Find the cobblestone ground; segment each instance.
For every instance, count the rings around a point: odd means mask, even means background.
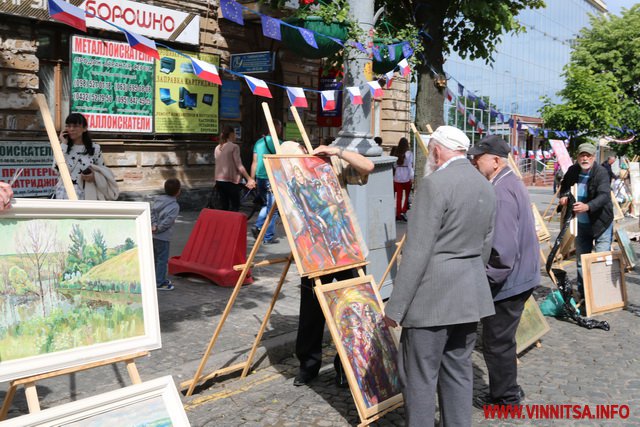
[[[481,410],[474,410],[473,424],[480,426],[566,425],[571,426],[623,425],[640,426],[640,330],[640,274],[633,272],[626,275],[629,306],[626,310],[596,316],[600,320],[608,320],[612,331],[586,330],[570,322],[548,319],[552,330],[543,337],[541,347],[533,347],[520,356],[519,381],[527,395],[526,404],[573,404],[577,405],[616,404],[629,406],[630,416],[624,420],[487,420]],[[325,365],[317,379],[307,386],[294,387],[292,381],[297,369],[297,362],[293,356],[299,297],[297,274],[293,265],[271,318],[251,375],[241,378],[232,375],[207,384],[191,397],[181,397],[192,426],[338,426],[357,425],[359,420],[351,392],[334,386],[334,373],[331,361],[335,352],[326,332]],[[147,380],[170,374],[178,384],[192,377],[231,293],[231,288],[222,288],[194,278],[175,278],[176,291],[158,293],[163,347],[137,363],[142,379]],[[245,360],[275,287],[282,266],[255,270],[256,284],[243,287],[206,368],[206,373],[223,366]],[[69,401],[91,396],[130,384],[124,366],[109,366],[40,382],[38,389],[43,408],[56,406]],[[180,254],[198,213],[186,212],[181,215],[172,246],[172,255]],[[479,346],[473,354],[475,374],[475,396],[488,391],[486,370]],[[389,426],[404,426],[404,410],[399,407],[372,425]],[[282,243],[261,248],[260,258],[272,258],[288,254],[284,238]],[[540,209],[544,209],[550,198],[550,189],[531,189],[530,194]],[[27,412],[24,393],[19,390],[9,415],[14,417]],[[549,292],[550,282],[546,278],[535,296],[540,300]],[[624,226],[632,231],[637,231],[637,220],[626,220]],[[565,266],[571,277],[575,277],[574,263]],[[4,398],[7,384],[0,384],[0,399]],[[559,231],[551,225],[552,236]],[[638,253],[639,246],[634,241],[633,246]]]

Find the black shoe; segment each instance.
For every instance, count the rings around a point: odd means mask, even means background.
[[[307,384],[317,377],[318,373],[312,374],[307,372],[301,371],[299,371],[298,375],[294,378],[293,385],[297,387],[302,386]]]
[[[336,386],[340,388],[347,388],[349,387],[348,382],[341,363],[339,359],[334,359],[335,378],[334,379]]]
[[[487,393],[487,395],[475,397],[473,400],[473,406],[480,409],[487,405],[521,405],[525,398],[525,394],[522,388],[518,385],[518,391],[515,396],[507,398],[493,399]]]
[[[257,238],[261,230],[254,226],[251,229],[252,236],[254,237],[255,240]]]
[[[276,244],[280,242],[281,241],[277,238],[272,238],[272,239],[264,241],[264,244]]]

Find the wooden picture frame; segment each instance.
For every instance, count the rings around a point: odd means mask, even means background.
[[[615,227],[615,238],[618,243],[620,250],[623,254],[625,262],[629,270],[632,270],[637,264],[637,257],[633,248],[630,240],[628,235],[624,229]]]
[[[547,241],[551,239],[551,235],[538,209],[535,204],[536,203],[531,203],[532,213],[533,211],[534,220],[538,241],[541,242]]]
[[[583,279],[584,285],[586,314],[588,317],[597,314],[620,310],[626,306],[627,297],[626,292],[626,287],[624,275],[624,262],[623,257],[620,251],[610,251],[606,252],[583,254],[581,258],[582,262]]]
[[[3,427],[40,427],[98,425],[108,426],[125,425],[170,425],[176,427],[186,427],[190,425],[180,398],[171,375],[94,396],[7,420],[1,423]]]
[[[613,192],[612,190],[611,194],[611,198],[613,207],[614,221],[619,221],[623,219],[624,219],[624,213]]]
[[[315,291],[336,347],[361,419],[367,419],[402,403],[402,397],[397,367],[397,339],[393,332],[383,321],[384,313],[381,299],[372,276],[366,276],[315,287]]]
[[[159,348],[161,344],[149,207],[149,203],[26,199],[16,199],[11,209],[0,213],[0,232],[4,240],[0,253],[0,382],[26,377]]]
[[[277,205],[298,270],[301,276],[315,277],[333,272],[356,267],[366,264],[367,250],[347,194],[341,187],[337,176],[328,157],[305,155],[268,155],[263,158]]]
[[[550,326],[540,309],[534,297],[532,295],[525,303],[524,309],[516,333],[516,342],[517,346],[516,351],[518,355],[535,343],[550,330]]]

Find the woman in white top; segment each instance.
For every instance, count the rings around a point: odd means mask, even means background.
[[[413,155],[409,148],[409,144],[407,139],[402,136],[398,145],[391,154],[397,156],[397,161],[395,166],[394,179],[394,192],[396,199],[396,220],[402,220],[406,221],[406,213],[409,207],[409,195],[412,187],[413,171]],[[403,196],[404,194],[404,204],[403,202]]]
[[[67,118],[65,122],[65,129],[60,133],[61,146],[65,159],[78,199],[85,200],[84,189],[84,182],[95,182],[94,174],[90,167],[93,165],[104,166],[104,162],[101,151],[100,146],[92,141],[88,131],[88,124],[86,119],[81,113],[71,113]],[[69,199],[61,179],[59,178],[55,191],[55,197],[58,199]]]

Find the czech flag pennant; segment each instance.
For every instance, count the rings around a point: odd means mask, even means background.
[[[245,75],[243,76],[251,91],[255,95],[269,98],[273,98],[266,83],[262,80]]]
[[[331,111],[336,109],[335,91],[333,90],[327,90],[325,91],[321,91],[321,100],[322,110],[325,111]]]
[[[366,83],[369,86],[371,94],[374,99],[379,99],[383,97],[383,91],[378,82],[376,81],[371,81]]]
[[[222,83],[216,67],[212,64],[190,57],[195,74],[202,79],[218,85],[222,85]]]
[[[307,44],[308,44],[316,49],[318,49],[317,43],[315,39],[314,32],[307,29],[298,27],[298,30],[301,35]]]
[[[236,23],[240,25],[244,25],[243,17],[242,12],[242,6],[234,0],[220,0],[220,11],[222,12],[222,16],[226,19]]]
[[[308,103],[304,93],[303,89],[299,87],[286,87],[287,94],[289,98],[291,106],[297,107],[308,108]]]
[[[538,149],[536,152],[536,159],[538,159],[538,160],[543,158],[543,154],[541,149]]]
[[[128,43],[132,48],[148,55],[158,60],[160,60],[155,41],[138,34],[130,32],[122,28],[120,28],[124,33],[126,37]]]
[[[544,150],[543,153],[543,155],[545,159],[550,159],[551,157],[551,153],[550,155],[549,151]]]
[[[527,153],[525,148],[521,148],[521,156],[523,159],[527,157],[526,156]]]
[[[408,62],[406,59],[402,59],[398,64],[399,68],[400,66],[400,71],[403,77],[406,77],[411,74],[411,70]]]
[[[477,124],[477,120],[474,115],[470,113],[468,116],[468,123],[473,127],[475,127]]]
[[[528,155],[530,159],[534,159],[535,157],[535,155],[534,151],[530,150],[528,150]]]
[[[457,110],[460,114],[464,115],[466,111],[466,109],[464,105],[458,100],[456,104]]]
[[[447,87],[445,90],[445,95],[446,99],[450,102],[452,102],[454,95],[452,91]]]
[[[386,81],[385,88],[387,89],[391,88],[391,87],[395,72],[396,71],[392,70],[386,73],[385,74]]]
[[[84,32],[86,32],[86,28],[85,11],[82,9],[62,0],[49,0],[48,3],[50,17],[55,20],[64,23]]]
[[[478,122],[476,128],[480,135],[482,135],[485,131],[485,126],[482,122]]]
[[[356,86],[352,87],[347,87],[347,90],[350,96],[351,103],[355,105],[362,105],[363,103],[362,94],[361,96],[360,88]]]
[[[519,156],[519,151],[517,147],[515,146],[512,147],[512,152],[515,158],[518,158]]]

